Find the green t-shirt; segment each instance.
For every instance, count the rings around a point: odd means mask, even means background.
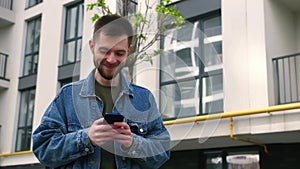
[[[103,105],[103,110],[102,115],[104,116],[106,112],[111,112],[113,108],[114,104],[114,100],[115,101],[117,97],[120,92],[121,88],[120,86],[104,86],[95,81],[95,92],[96,96],[97,96],[102,99]]]
[[[104,86],[95,81],[95,95],[102,99],[103,105],[103,110],[102,115],[104,116],[106,112],[110,112],[113,110],[114,104],[115,101],[120,92],[121,88],[120,86]],[[118,168],[116,167],[114,154],[110,153],[112,152],[107,151],[103,148],[101,148],[101,162],[100,169],[114,169]],[[113,147],[113,143],[111,142],[109,143],[108,143],[110,147]]]

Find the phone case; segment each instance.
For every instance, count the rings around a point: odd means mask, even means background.
[[[107,112],[104,117],[104,118],[108,124],[113,124],[115,122],[123,122],[124,120],[124,116],[117,112]]]

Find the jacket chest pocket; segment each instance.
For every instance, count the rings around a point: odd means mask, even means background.
[[[148,131],[148,129],[147,124],[143,123],[128,121],[127,122],[130,127],[131,131],[132,132],[138,135],[145,136],[147,135]]]

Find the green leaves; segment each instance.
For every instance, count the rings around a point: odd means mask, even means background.
[[[132,24],[134,28],[138,28],[143,24],[147,24],[148,22],[148,20],[140,13],[135,13],[135,14],[131,16],[131,20],[134,22]]]
[[[160,13],[160,14],[172,16],[174,20],[172,23],[175,24],[175,25],[177,28],[183,25],[184,23],[184,19],[180,11],[176,10],[175,8],[169,7],[162,5],[157,5],[156,10],[156,12]],[[170,0],[163,0],[168,2],[170,1],[171,2]]]
[[[105,0],[98,0],[98,1],[93,3],[87,4],[86,10],[89,11],[94,10],[95,7],[100,10],[103,15],[105,15],[112,14],[112,13],[107,5],[106,6]],[[95,13],[92,17],[93,18],[91,18],[94,23],[99,17],[99,14]]]
[[[98,14],[94,14],[91,19],[92,19],[92,22],[95,22],[99,17],[99,15]]]

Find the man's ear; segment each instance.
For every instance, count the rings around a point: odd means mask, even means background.
[[[130,44],[128,48],[128,53],[130,53],[133,48],[132,44]]]
[[[93,54],[94,48],[94,44],[93,40],[89,40],[89,45],[90,49],[92,52]]]

